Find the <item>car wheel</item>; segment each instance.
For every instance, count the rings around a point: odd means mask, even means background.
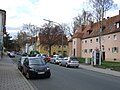
[[[25,74],[23,68],[21,71],[24,76]]]
[[[68,67],[68,66],[67,62],[65,66]]]
[[[76,68],[79,68],[79,66],[76,66]]]
[[[50,78],[51,74],[52,73],[48,73],[46,76],[46,78]]]
[[[63,66],[61,65],[63,64],[59,63],[60,66]]]
[[[29,79],[32,77],[30,75],[27,71],[26,76],[26,78]]]

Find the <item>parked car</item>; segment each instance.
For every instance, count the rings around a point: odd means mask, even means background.
[[[64,60],[61,61],[59,65],[65,66],[68,67],[74,67],[78,68],[79,66],[79,62],[77,58],[75,57],[65,57]]]
[[[23,63],[23,67],[22,72],[26,77],[26,78],[30,79],[28,78],[37,77],[43,77],[50,78],[51,74],[49,66],[47,64],[43,59],[44,58],[38,57],[29,57],[25,58],[25,59]]]
[[[18,62],[18,68],[21,72],[23,68],[23,63],[26,57],[24,56],[25,57],[20,57],[20,58]]]
[[[53,55],[53,56],[50,61],[50,63],[58,64],[65,58],[61,55]]]
[[[8,55],[10,58],[14,58],[15,56],[14,52],[9,52]]]
[[[23,53],[22,56],[28,56],[28,54],[27,53]]]

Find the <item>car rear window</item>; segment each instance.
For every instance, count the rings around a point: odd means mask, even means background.
[[[70,60],[77,61],[77,58],[75,57],[70,57]]]

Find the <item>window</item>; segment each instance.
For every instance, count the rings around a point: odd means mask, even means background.
[[[84,53],[87,53],[87,49],[84,49]]]
[[[113,40],[117,40],[117,36],[115,35],[113,35]]]
[[[74,44],[75,46],[75,42],[74,40]]]
[[[63,47],[66,48],[66,46]]]
[[[113,47],[112,49],[112,53],[118,53],[118,47]]]
[[[110,36],[108,36],[108,39],[110,39]]]
[[[120,22],[116,23],[116,27],[119,28],[120,28],[120,23],[118,23]]]
[[[100,41],[98,40],[100,39],[96,38],[96,42]]]
[[[60,45],[59,48],[61,47]]]
[[[90,43],[92,43],[92,39],[90,39]]]
[[[89,53],[92,53],[92,49],[89,49]]]
[[[87,43],[87,40],[85,40],[85,43]]]

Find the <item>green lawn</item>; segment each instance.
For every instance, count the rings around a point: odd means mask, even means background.
[[[94,67],[102,68],[106,69],[106,68],[118,71],[120,71],[120,62],[116,62],[108,61],[103,61],[101,65],[97,65]],[[85,64],[85,58],[78,58],[79,62],[83,64]]]
[[[105,68],[106,69],[107,68],[118,71],[120,71],[120,62],[115,62],[107,61],[103,61],[101,65],[97,65],[94,67]]]

